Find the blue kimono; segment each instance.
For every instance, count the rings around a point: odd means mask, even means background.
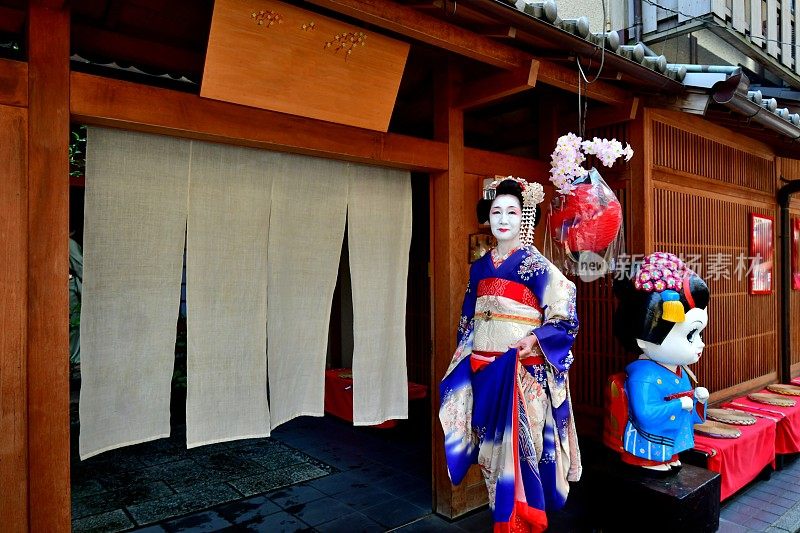
[[[568,481],[578,481],[581,473],[580,457],[569,395],[567,372],[573,360],[571,350],[578,327],[575,305],[575,285],[533,247],[518,249],[497,267],[488,253],[472,265],[457,334],[458,347],[440,388],[441,398],[440,418],[445,434],[445,449],[450,479],[455,484],[460,484],[471,464],[479,464],[488,489],[490,506],[493,511],[496,531],[510,530],[511,526],[543,531],[547,524],[545,509],[554,510],[564,505],[569,487]],[[532,356],[520,361],[516,350],[508,347],[531,334],[539,339]]]
[[[705,421],[705,408],[703,403],[697,402],[688,375],[679,368],[677,374],[650,359],[640,359],[631,363],[626,367],[627,377],[625,385],[629,408],[629,420],[626,425],[623,437],[623,448],[629,453],[639,458],[662,462],[669,462],[674,454],[694,447],[693,426]],[[690,411],[682,409],[679,396],[692,397],[693,407]]]

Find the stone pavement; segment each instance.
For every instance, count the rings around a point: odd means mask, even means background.
[[[451,523],[431,512],[430,452],[429,421],[407,422],[392,430],[359,429],[335,419],[327,418],[299,418],[278,428],[271,439],[257,439],[219,444],[186,451],[180,427],[171,438],[109,452],[83,462],[73,461],[73,532],[101,532],[134,531],[138,533],[230,531],[406,532],[479,532],[492,530],[492,518],[485,507]],[[762,531],[781,533],[800,531],[800,459],[788,459],[783,468],[768,479],[757,480],[723,504],[719,532],[727,533]],[[582,514],[579,484],[563,512],[550,515],[551,532],[593,531]]]
[[[800,460],[795,456],[785,460],[785,464],[781,470],[772,473],[769,479],[758,480],[750,484],[724,504],[721,510],[719,532],[724,533],[735,533],[756,531],[773,533],[800,532]]]

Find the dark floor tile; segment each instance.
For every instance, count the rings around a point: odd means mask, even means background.
[[[240,526],[236,526],[236,531],[250,531],[264,533],[311,533],[314,529],[304,523],[296,517],[283,511],[266,516],[258,523],[254,522],[247,525]]]
[[[282,487],[317,478],[328,475],[329,472],[318,467],[307,463],[291,466],[277,470],[269,471],[231,481],[231,485],[246,496],[255,495]]]
[[[206,512],[197,513],[175,520],[165,523],[164,526],[170,533],[189,533],[216,532],[232,526],[230,522],[226,520],[215,511],[204,511]]]
[[[226,484],[215,484],[213,485],[196,485],[192,489],[163,498],[129,506],[127,510],[139,524],[148,524],[192,512],[207,509],[217,504],[232,501],[242,496]]]
[[[125,530],[135,526],[121,509],[87,517],[72,521],[72,529],[73,533],[112,533]]]
[[[340,472],[307,482],[309,485],[329,495],[334,495],[354,489],[368,488],[371,485],[362,478],[347,472]]]
[[[321,533],[378,533],[383,532],[387,529],[359,513],[352,513],[332,521],[317,525],[315,529]]]
[[[774,486],[767,482],[760,482],[753,488],[758,490],[757,491],[762,493],[766,493],[778,496],[782,496],[786,493],[780,487]]]
[[[148,526],[131,530],[134,533],[169,533],[165,528],[160,525],[151,525],[153,526]]]
[[[343,471],[347,471],[363,467],[372,461],[358,454],[335,451],[316,451],[308,450],[313,456],[322,461]]]
[[[494,523],[491,511],[487,508],[476,513],[460,519],[453,522],[454,525],[466,531],[475,532],[479,532],[492,531]]]
[[[357,487],[338,493],[334,497],[354,509],[360,511],[365,509],[397,498],[396,496],[373,486],[365,486],[361,487]]]
[[[734,513],[744,515],[749,517],[753,515],[757,511],[758,507],[749,504],[738,500],[732,502],[724,507],[721,511],[721,515]]]
[[[771,524],[778,520],[784,513],[783,512],[777,513],[772,512],[766,509],[761,508],[751,516],[763,521]],[[797,525],[800,526],[800,524]]]
[[[777,479],[773,479],[775,480],[770,480],[769,484],[782,489],[792,494],[786,494],[786,497],[797,500],[800,500],[800,487],[797,483],[791,482],[785,480]]]
[[[433,501],[432,490],[430,486],[406,493],[403,498],[415,505],[421,508],[429,510],[433,510]]]
[[[425,517],[400,528],[395,531],[406,533],[423,533],[436,532],[453,533],[462,532],[463,530],[458,527],[435,515],[429,515]]]
[[[430,481],[424,481],[419,478],[401,473],[382,479],[380,482],[379,486],[386,491],[401,497],[408,493],[430,486]]]
[[[717,533],[749,533],[750,530],[746,527],[742,525],[722,519],[720,519],[719,526]]]
[[[120,490],[95,494],[78,499],[73,496],[72,503],[73,518],[79,518],[124,507],[175,494],[164,482],[156,482],[144,484],[135,484]]]
[[[327,497],[287,507],[286,511],[296,516],[306,523],[312,526],[338,519],[346,515],[353,513],[354,510],[340,501],[330,497]]]
[[[778,497],[780,496],[763,490],[759,487],[754,487],[746,492],[745,495],[749,497],[754,498],[768,504],[773,504]]]
[[[389,528],[395,528],[409,523],[429,513],[429,511],[424,510],[402,499],[394,499],[365,509],[361,512],[369,518]]]
[[[741,524],[753,530],[760,531],[765,531],[772,524],[754,517],[752,517],[748,520]]]
[[[259,463],[242,457],[238,456],[235,450],[222,450],[207,454],[194,456],[193,460],[202,467],[215,472],[227,479],[234,479],[247,476],[263,470]]]
[[[399,470],[377,463],[372,463],[352,471],[352,473],[360,476],[372,483],[382,482],[384,480],[390,479],[395,476],[402,474]]]
[[[796,506],[798,502],[794,500],[779,496],[774,499],[773,501],[775,504],[785,508],[790,509]]]
[[[325,494],[307,484],[298,484],[267,493],[265,496],[270,500],[283,508],[285,508],[299,504],[308,502],[325,497]]]
[[[106,490],[99,482],[97,479],[88,478],[76,479],[73,477],[71,484],[71,494],[73,500],[93,495]]]
[[[264,496],[258,496],[258,497],[240,500],[225,504],[216,508],[218,513],[231,522],[237,525],[245,525],[262,522],[265,517],[281,510],[279,506]]]

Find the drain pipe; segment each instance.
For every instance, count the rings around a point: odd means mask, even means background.
[[[800,141],[800,115],[789,113],[788,109],[777,109],[777,99],[764,99],[759,91],[749,91],[750,80],[739,70],[725,80],[718,82],[711,88],[713,101],[735,111],[749,119],[783,135],[794,141]]]
[[[781,367],[780,378],[782,382],[787,383],[791,380],[791,355],[790,305],[792,268],[791,261],[791,235],[789,205],[792,194],[800,192],[800,180],[795,180],[787,183],[778,190],[777,197],[780,209],[781,239],[781,325]]]

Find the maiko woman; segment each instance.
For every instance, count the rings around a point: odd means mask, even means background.
[[[564,506],[569,488],[568,481],[577,481],[581,474],[580,456],[569,394],[567,372],[573,360],[571,350],[578,327],[575,305],[575,286],[532,245],[534,228],[543,194],[541,185],[518,179],[507,179],[490,184],[477,206],[478,222],[489,222],[498,245],[472,265],[457,334],[458,347],[441,385],[440,419],[443,425],[449,475],[454,485],[461,482],[471,464],[479,464],[487,486],[496,531],[542,531],[547,528],[546,510],[556,510]]]

